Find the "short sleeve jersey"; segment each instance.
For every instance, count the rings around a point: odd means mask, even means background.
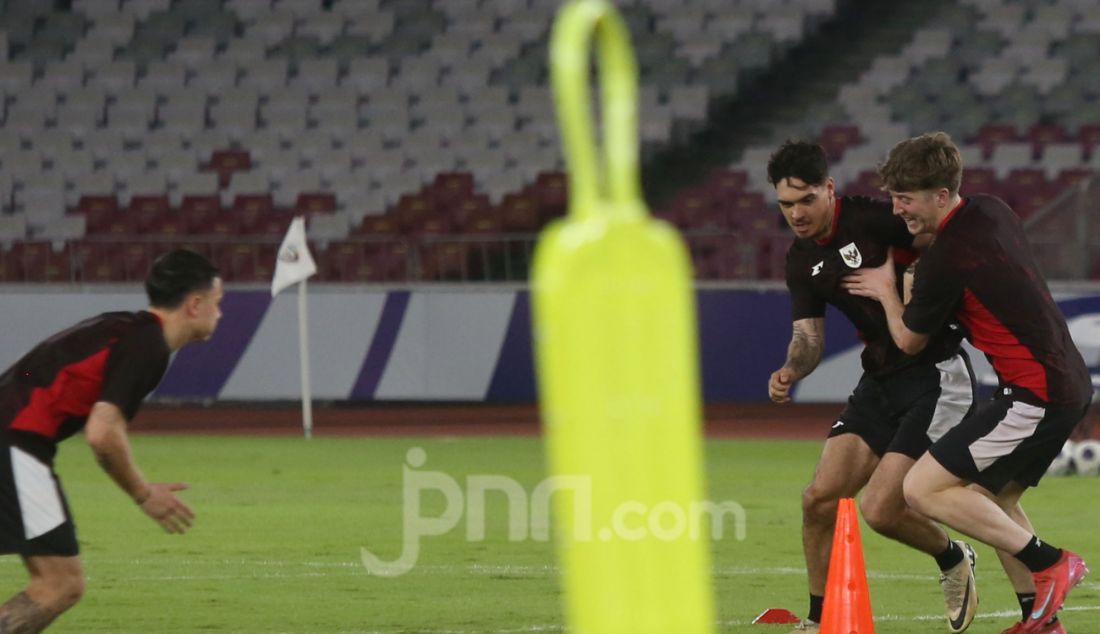
[[[906,327],[917,333],[935,332],[944,322],[955,319],[962,325],[969,341],[988,357],[1003,387],[1026,391],[1021,400],[1028,400],[1027,393],[1040,403],[1076,405],[1087,403],[1092,395],[1091,381],[1083,358],[1071,339],[1064,317],[1054,301],[1034,259],[1018,217],[1003,201],[988,195],[977,195],[963,200],[940,224],[936,240],[917,264],[913,296],[902,317]]]
[[[853,295],[840,286],[844,277],[860,268],[881,266],[885,262],[889,248],[893,247],[899,293],[904,270],[918,255],[912,250],[913,237],[906,228],[904,221],[893,215],[890,203],[863,197],[838,197],[830,236],[820,240],[796,239],[787,252],[786,279],[792,302],[792,320],[823,317],[828,303],[841,311],[856,328],[865,344],[861,359],[864,371],[875,376],[883,376],[913,364],[927,361],[938,362],[956,353],[962,335],[945,325],[920,355],[906,355],[893,342],[882,306],[875,300]]]
[[[84,321],[42,342],[0,376],[0,428],[7,443],[18,446],[47,462],[52,460],[57,443],[83,429],[94,403],[102,401],[116,405],[128,420],[133,418],[145,397],[157,386],[167,368],[170,352],[158,317],[146,311],[106,313]]]

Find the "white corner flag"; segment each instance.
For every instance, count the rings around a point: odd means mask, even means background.
[[[300,360],[304,436],[308,439],[312,434],[312,412],[310,378],[307,309],[307,289],[306,280],[317,272],[317,268],[307,245],[304,217],[299,216],[294,218],[278,250],[276,266],[272,282],[271,292],[273,297],[289,286],[299,283],[298,296]]]
[[[278,250],[277,260],[271,290],[273,298],[284,289],[297,283],[303,282],[315,274],[317,270],[315,262],[310,254],[306,240],[305,223],[303,217],[299,216],[294,218]]]

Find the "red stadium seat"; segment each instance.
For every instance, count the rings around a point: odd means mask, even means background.
[[[751,192],[746,192],[739,196],[734,202],[731,209],[732,221],[739,228],[756,232],[767,231],[775,228],[777,223],[775,212],[769,208],[762,194]]]
[[[981,193],[990,193],[994,187],[997,179],[995,173],[992,169],[984,168],[969,168],[964,171],[962,183],[960,189],[965,195]]]
[[[334,241],[329,244],[327,249],[319,259],[320,274],[323,279],[329,281],[357,281],[360,277],[360,271],[366,260],[364,242]]]
[[[259,215],[254,222],[247,227],[248,233],[260,235],[277,236],[282,237],[286,232],[289,227],[292,217],[289,213],[273,213]]]
[[[124,279],[133,281],[144,280],[148,272],[154,256],[153,249],[149,244],[133,243],[124,245],[119,256],[119,261]]]
[[[514,193],[505,195],[498,209],[497,214],[501,221],[501,228],[507,232],[516,232],[527,233],[537,231],[541,225],[541,220],[537,203],[532,196]]]
[[[983,155],[988,158],[992,154],[993,148],[1002,143],[1016,142],[1021,140],[1015,127],[1010,124],[987,124],[980,129],[976,137],[976,143],[982,147]]]
[[[561,215],[565,212],[568,204],[568,180],[566,175],[560,172],[543,172],[538,175],[531,191],[537,202],[541,219],[545,222]]]
[[[304,192],[299,194],[295,206],[295,213],[308,215],[322,213],[331,213],[335,211],[337,207],[337,202],[335,194],[324,192]]]
[[[1018,168],[1010,171],[1006,178],[1011,187],[1029,190],[1038,189],[1046,187],[1047,183],[1044,171],[1040,169],[1032,168]]]
[[[274,208],[273,198],[270,193],[244,193],[235,195],[233,203],[233,209],[238,212],[246,212],[260,214],[266,214],[271,212]]]
[[[138,215],[157,215],[166,213],[171,207],[167,194],[142,194],[132,196],[128,210],[130,213]]]
[[[487,195],[481,194],[473,194],[455,203],[452,207],[449,212],[454,221],[455,225],[465,232],[471,224],[473,218],[482,218],[487,213],[495,217],[495,213]]]
[[[400,228],[395,218],[387,214],[381,215],[369,215],[364,217],[359,226],[358,226],[351,232],[356,235],[394,235],[398,233]]]
[[[420,236],[441,235],[451,233],[453,228],[451,220],[448,216],[442,214],[434,213],[410,218],[404,228],[404,232],[413,236]]]
[[[257,269],[259,264],[260,254],[259,245],[252,243],[230,243],[221,245],[214,252],[214,260],[226,280],[232,282],[247,282],[268,281],[261,278]]]
[[[215,218],[223,215],[228,216],[232,214],[228,212],[223,213],[216,208],[206,205],[193,205],[191,206],[183,206],[176,212],[183,224],[184,228],[184,232],[192,234],[214,233],[211,227]]]
[[[215,194],[203,194],[197,195],[183,195],[179,211],[186,216],[190,216],[194,214],[205,214],[220,211],[221,207],[220,197]]]
[[[465,219],[461,228],[463,233],[474,234],[495,234],[503,232],[500,219],[493,210],[485,210],[469,216]]]
[[[431,197],[436,207],[449,208],[475,194],[473,175],[467,172],[443,172],[436,176],[431,187]]]
[[[389,212],[402,230],[407,231],[416,226],[426,217],[435,212],[430,196],[423,193],[409,193],[401,196],[396,206]]]
[[[153,217],[142,229],[142,234],[155,234],[163,236],[173,236],[182,235],[188,232],[188,226],[186,220],[179,213],[168,211],[170,212]]]
[[[1083,179],[1094,175],[1095,171],[1085,168],[1075,168],[1061,171],[1056,178],[1055,183],[1055,189],[1064,190],[1075,185]]]
[[[108,282],[123,281],[125,277],[121,263],[116,253],[117,249],[116,245],[106,244],[88,244],[80,257],[78,276],[82,281],[95,283],[100,282]]]
[[[1078,136],[1082,144],[1086,160],[1091,159],[1100,146],[1100,123],[1081,126]]]
[[[66,282],[72,279],[70,266],[71,256],[68,246],[55,250],[50,242],[29,241],[15,243],[10,252],[12,264],[20,277],[19,281],[34,282]]]
[[[860,130],[856,125],[832,125],[824,127],[820,136],[820,143],[830,161],[838,161],[849,147],[860,144],[862,140]]]
[[[112,214],[119,210],[119,205],[117,196],[113,195],[81,195],[77,204],[76,211],[84,214],[89,217],[94,214]]]
[[[469,246],[465,243],[451,242],[431,243],[422,245],[419,250],[421,279],[425,281],[462,281],[473,279],[471,267]]]
[[[393,241],[375,245],[374,244],[369,252],[369,261],[382,275],[382,281],[407,281],[409,277],[409,247],[402,241]]]
[[[723,167],[712,170],[708,176],[706,183],[707,188],[711,190],[711,196],[713,200],[719,201],[724,197],[731,198],[745,190],[748,180],[748,176],[746,172]]]
[[[0,251],[0,281],[5,282],[23,282],[23,274],[21,265],[15,255],[11,250]]]
[[[187,220],[189,233],[194,234],[208,234],[226,236],[235,236],[242,232],[243,219],[241,214],[237,214],[230,210],[225,210],[215,213],[198,213],[190,215]],[[254,220],[259,214],[250,216]]]
[[[223,150],[215,150],[212,154],[207,169],[218,173],[219,186],[223,188],[228,186],[233,173],[239,171],[248,171],[252,168],[250,155],[247,150],[227,149]]]
[[[1041,123],[1033,126],[1027,131],[1027,140],[1032,143],[1034,152],[1036,156],[1041,154],[1045,146],[1055,143],[1060,143],[1068,141],[1069,137],[1065,129],[1056,124],[1046,123]]]

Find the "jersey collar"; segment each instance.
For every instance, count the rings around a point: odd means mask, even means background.
[[[838,230],[841,207],[841,199],[838,195],[835,200],[834,213],[833,222],[828,235],[821,239],[816,239],[815,243],[821,246],[825,246],[832,242]]]
[[[961,198],[959,203],[946,215],[937,228],[937,232],[942,231],[959,210],[967,204],[968,200],[967,198]]]

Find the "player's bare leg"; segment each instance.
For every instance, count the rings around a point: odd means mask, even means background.
[[[917,460],[900,453],[890,452],[883,457],[864,490],[860,504],[861,513],[870,527],[878,533],[933,556],[938,555],[946,548],[950,539],[946,531],[938,524],[927,517],[915,512],[906,504],[902,487],[905,476]]]
[[[803,525],[803,544],[808,576],[809,591],[812,596],[824,597],[838,502],[841,498],[854,497],[867,482],[878,463],[878,458],[862,438],[854,434],[841,434],[827,439],[810,485],[804,490],[802,497]]]
[[[945,530],[936,522],[910,508],[904,498],[903,481],[917,460],[901,453],[889,452],[883,457],[863,493],[861,509],[864,518],[875,531],[934,557],[941,573],[940,577],[949,629],[953,632],[961,632],[969,626],[975,615],[978,599],[976,584],[973,549],[962,541],[953,542]]]
[[[84,592],[84,579],[81,563],[78,557],[24,556],[24,563],[31,577],[30,582],[25,590],[10,599],[0,607],[0,634],[35,634],[42,631],[58,616],[78,602]]]
[[[1011,481],[998,496],[978,485],[971,485],[972,488],[994,501],[1020,526],[1030,534],[1035,534],[1033,526],[1019,503],[1020,497],[1026,489]],[[1034,594],[1035,590],[1033,580],[1029,570],[1011,553],[998,549],[997,554],[1015,592],[1020,594],[1029,593]]]
[[[1010,553],[1000,550],[996,550],[998,557],[1013,588],[1021,608],[1021,621],[1012,627],[1019,628],[1026,619],[1034,604],[1036,592],[1033,578],[1028,568]],[[1020,496],[1027,489],[1011,481],[998,496],[977,485],[971,487],[992,499],[1018,524],[1030,533],[1035,534],[1034,528],[1019,502]],[[1056,613],[1049,623],[1057,620]],[[1011,628],[1005,631],[1015,631]]]
[[[903,486],[906,501],[915,510],[995,548],[1017,554],[1030,542],[1032,534],[1012,519],[999,504],[945,469],[931,454],[927,453],[919,459],[906,476]]]

